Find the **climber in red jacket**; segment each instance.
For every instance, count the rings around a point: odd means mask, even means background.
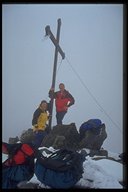
[[[56,109],[56,113],[57,125],[62,125],[62,121],[65,115],[66,114],[69,107],[74,104],[75,101],[72,95],[66,90],[65,89],[65,85],[62,83],[60,83],[59,86],[60,91],[54,92],[54,88],[51,88],[49,92],[49,96],[50,98],[54,98],[55,100]]]

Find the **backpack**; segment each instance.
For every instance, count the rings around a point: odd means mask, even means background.
[[[7,189],[11,188],[12,189],[17,188],[17,184],[22,181],[25,180],[29,180],[33,177],[34,173],[34,149],[31,144],[20,144],[22,143],[14,144],[2,143],[2,152],[9,155],[8,159],[3,162],[2,165],[2,187],[3,189]]]
[[[79,130],[80,134],[80,138],[83,138],[85,136],[85,132],[89,130],[90,131],[96,135],[100,134],[101,126],[102,128],[102,123],[100,119],[92,119],[88,120],[88,121],[83,123],[80,127]]]
[[[52,188],[70,188],[74,186],[80,179],[82,177],[83,171],[83,162],[85,159],[85,157],[81,154],[77,152],[65,149],[61,149],[57,151],[52,153],[49,157],[46,157],[40,153],[37,158],[37,160],[35,164],[35,175],[36,175],[38,180],[46,185],[50,186]]]

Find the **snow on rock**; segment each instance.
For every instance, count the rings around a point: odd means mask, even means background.
[[[119,160],[120,158],[119,159],[119,154],[117,153],[111,152],[109,149],[108,154],[108,156],[114,158],[115,160]]]
[[[104,159],[96,161],[93,160],[89,157],[88,157],[83,164],[84,169],[83,178],[81,178],[79,182],[75,185],[78,185],[84,188],[103,188],[101,189],[108,188],[110,189],[115,188],[123,188],[122,185],[119,184],[118,180],[122,180],[123,176],[122,175],[123,169],[123,165],[121,168],[120,163],[119,163],[109,160]],[[115,175],[112,173],[116,172]]]
[[[6,159],[7,161],[8,155],[7,154],[3,154],[2,152],[2,161],[3,163]]]
[[[38,180],[35,174],[34,175],[28,182],[29,183],[33,183],[38,185],[40,189],[41,188],[49,188],[50,190],[51,187],[45,185]]]
[[[108,174],[114,177],[119,181],[122,181],[123,175],[123,166],[122,164],[115,161],[114,161],[107,159],[101,159],[103,160],[99,160],[95,162],[95,163],[103,168],[106,172]]]

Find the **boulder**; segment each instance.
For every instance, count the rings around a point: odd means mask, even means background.
[[[18,142],[19,140],[18,136],[17,136],[14,138],[10,137],[8,143],[10,144],[14,144]]]
[[[43,140],[41,144],[41,146],[45,147],[49,147],[51,146],[56,149],[67,148],[71,150],[80,150],[84,148],[96,151],[101,149],[101,147],[104,141],[107,137],[106,129],[105,124],[102,124],[100,132],[98,134],[93,131],[89,130],[86,130],[85,133],[82,134],[83,137],[81,137],[79,132],[77,130],[75,123],[70,123],[72,124],[64,125],[57,125],[53,127],[51,131],[47,131],[47,134]],[[21,143],[28,143],[33,141],[34,140],[34,136],[32,128],[28,128],[30,129],[23,131],[20,137],[10,138],[9,139],[9,143],[11,144],[16,143],[20,140]]]
[[[86,148],[94,150],[100,150],[101,147],[104,141],[107,137],[106,129],[105,124],[102,124],[101,130],[99,134],[95,134],[92,130],[86,130],[84,137],[79,143],[79,147],[82,148]]]
[[[53,148],[55,149],[60,148],[58,149],[65,147],[66,147],[66,140],[64,136],[61,136],[57,135],[53,144]]]
[[[65,147],[71,150],[77,150],[79,145],[78,146],[79,142],[79,134],[76,128],[75,123],[72,123],[68,125],[60,125],[54,126],[50,133],[43,139],[41,146],[49,147],[51,146],[55,148],[55,149],[59,149]]]
[[[18,183],[17,187],[20,189],[38,189],[39,188],[39,184],[26,181],[22,181]]]
[[[30,127],[28,130],[22,132],[21,137],[20,135],[20,139],[21,143],[28,143],[33,141],[34,140],[34,136],[33,131]]]
[[[94,150],[92,150],[91,148],[90,153],[90,157],[92,157],[96,155],[97,156],[102,156],[108,158],[108,151],[103,149],[97,150],[92,149]]]
[[[126,158],[127,156],[125,152],[124,152],[119,155],[120,161],[121,162],[124,164],[126,164]]]

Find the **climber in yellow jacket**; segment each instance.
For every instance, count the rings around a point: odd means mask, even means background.
[[[39,106],[36,110],[33,115],[32,123],[34,135],[34,139],[35,137],[33,144],[37,147],[39,147],[43,139],[47,134],[46,130],[47,124],[49,118],[48,105],[47,101],[43,100],[43,102],[42,100]]]

